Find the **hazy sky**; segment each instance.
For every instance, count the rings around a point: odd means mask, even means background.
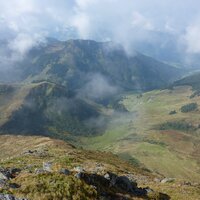
[[[12,38],[9,44],[9,48],[17,52],[22,55],[30,48],[36,45],[46,37],[55,37],[65,39],[72,37],[85,39],[112,40],[123,44],[125,48],[129,48],[129,44],[137,40],[145,40],[147,36],[147,31],[158,31],[178,35],[181,42],[185,45],[187,53],[200,53],[200,0],[122,0],[36,0],[0,0],[0,35],[1,39],[8,37]]]

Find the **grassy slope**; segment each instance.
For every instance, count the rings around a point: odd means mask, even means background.
[[[72,169],[77,166],[82,166],[86,169],[88,173],[93,173],[96,167],[97,163],[100,163],[102,167],[102,173],[109,171],[122,175],[132,174],[139,184],[140,186],[145,187],[149,186],[151,188],[164,193],[168,192],[173,200],[180,200],[178,199],[186,200],[190,200],[198,199],[200,192],[197,186],[182,185],[178,182],[163,184],[153,181],[154,177],[159,177],[158,175],[154,175],[139,168],[133,166],[122,160],[110,153],[91,151],[76,149],[72,146],[60,140],[53,140],[49,138],[39,137],[9,136],[5,135],[0,137],[0,152],[4,152],[0,154],[0,165],[4,167],[18,167],[24,169],[18,177],[11,181],[20,184],[22,189],[15,189],[10,191],[15,195],[21,197],[26,196],[33,200],[40,199],[46,200],[54,188],[54,184],[50,186],[48,182],[47,186],[45,181],[54,179],[54,183],[56,187],[56,191],[60,196],[64,190],[60,187],[65,183],[61,181],[68,181],[64,185],[69,188],[71,193],[75,195],[74,199],[94,199],[93,190],[92,188],[88,186],[83,182],[70,176],[66,177],[59,175],[56,171],[62,168]],[[37,168],[41,168],[44,161],[49,161],[53,162],[53,172],[49,175],[36,176],[29,172],[29,170],[33,171]],[[46,155],[42,156],[32,155],[25,155],[22,153],[28,150],[37,150],[41,152],[46,152]],[[42,194],[38,191],[37,194],[35,190],[37,188],[38,182],[44,182],[43,187],[50,187],[43,190]],[[56,186],[56,180],[58,181],[58,185]],[[50,192],[46,195],[46,190]],[[73,190],[78,191],[74,194]],[[184,189],[184,195],[182,192]],[[141,199],[139,198],[134,198],[135,199]]]
[[[141,185],[152,181],[155,176],[131,165],[126,162],[121,160],[116,156],[110,153],[80,150],[76,149],[72,146],[60,140],[53,140],[49,138],[39,137],[10,136],[6,135],[0,137],[0,153],[1,151],[0,158],[1,160],[0,165],[7,168],[13,167],[23,169],[20,175],[12,181],[18,184],[20,184],[22,189],[9,190],[15,195],[20,197],[25,196],[33,200],[40,199],[44,200],[53,198],[44,193],[48,191],[50,196],[54,191],[53,185],[48,182],[54,180],[57,195],[63,194],[61,193],[67,190],[62,187],[60,193],[58,192],[62,184],[65,188],[65,184],[69,191],[68,196],[73,195],[72,199],[96,199],[93,194],[94,190],[83,182],[73,177],[73,174],[67,177],[59,175],[57,171],[62,168],[73,170],[74,167],[81,166],[89,173],[94,173],[97,163],[101,163],[102,173],[110,171],[120,174],[131,173],[136,178],[140,180],[141,176]],[[37,168],[42,168],[42,163],[50,160],[53,164],[53,171],[50,175],[36,176],[29,172]],[[29,150],[37,150],[40,152],[45,152],[46,155],[42,156],[32,155],[25,155],[22,153]],[[35,188],[37,187],[38,183],[43,181],[44,183],[43,187],[49,187],[42,190],[42,194],[38,191],[36,194]],[[61,199],[57,196],[55,196],[55,199]],[[58,181],[58,185],[56,187],[56,181]],[[134,199],[141,199],[143,198],[138,198],[134,197]],[[65,181],[67,181],[67,186]]]
[[[199,181],[200,176],[199,169],[200,171],[199,156],[200,149],[199,145],[200,137],[199,130],[192,132],[186,132],[175,130],[156,130],[155,126],[156,126],[167,121],[177,121],[184,120],[196,126],[198,126],[200,119],[199,111],[188,113],[180,113],[180,107],[188,103],[195,102],[200,103],[200,98],[198,97],[191,99],[188,97],[193,93],[189,87],[179,87],[173,90],[152,91],[150,92],[144,93],[142,97],[138,98],[138,94],[132,94],[125,96],[121,102],[125,105],[128,110],[134,115],[124,116],[125,119],[120,122],[113,124],[112,123],[104,135],[97,137],[83,140],[88,148],[109,150],[122,155],[128,155],[129,158],[134,157],[150,169],[154,171],[157,171],[169,177],[175,177],[195,181]],[[171,110],[176,110],[178,114],[172,115],[168,115]]]
[[[49,136],[56,138],[64,139],[69,138],[69,133],[76,134],[89,134],[95,132],[97,128],[90,127],[85,125],[83,121],[88,119],[98,117],[100,111],[102,110],[96,105],[94,105],[84,100],[73,97],[73,94],[66,88],[62,86],[52,83],[43,81],[45,82],[34,83],[30,84],[8,85],[0,85],[0,132],[5,133],[31,135],[41,135],[41,134]]]

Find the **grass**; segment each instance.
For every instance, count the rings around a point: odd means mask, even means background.
[[[151,187],[155,192],[149,195],[149,199],[160,199],[160,192],[171,195],[171,199],[195,199],[199,193],[199,188],[194,186],[179,186],[179,182],[177,181],[167,184],[156,183],[152,180],[156,177],[161,179],[160,175],[153,174],[146,170],[140,167],[140,162],[125,153],[120,156],[132,159],[133,165],[108,152],[104,152],[78,149],[60,140],[53,140],[49,138],[39,137],[9,136],[0,136],[0,152],[4,151],[0,156],[1,161],[0,166],[12,168],[20,167],[22,170],[21,174],[9,182],[22,186],[18,189],[0,190],[0,192],[12,194],[17,197],[23,197],[32,200],[68,199],[73,200],[82,200],[97,199],[99,194],[95,189],[95,188],[74,177],[73,167],[82,166],[89,174],[93,174],[96,169],[97,164],[101,166],[101,170],[97,174],[102,175],[109,171],[117,174],[126,176],[131,175],[136,179],[140,187]],[[135,149],[132,149],[133,152],[144,152],[141,158],[148,160],[156,159],[157,155],[164,156],[163,159],[170,167],[178,162],[168,150],[168,154],[165,153],[166,149],[156,144],[151,144],[143,142],[139,144]],[[50,160],[53,164],[51,173],[41,174],[32,173],[37,169],[42,167],[42,163]],[[38,152],[46,152],[46,154],[37,154],[24,155],[24,151],[28,150],[38,150]],[[71,170],[72,174],[68,176],[63,175],[58,173],[62,168]],[[112,189],[104,188],[110,192],[113,192]],[[134,197],[128,199],[144,199]],[[182,161],[180,165],[187,166]],[[184,190],[184,197],[181,191]],[[149,155],[145,154],[149,151]],[[8,157],[12,155],[12,159]]]
[[[87,150],[77,149],[70,145],[62,141],[39,137],[5,136],[0,136],[0,141],[5,144],[0,146],[0,151],[1,153],[3,148],[5,155],[12,155],[12,158],[8,159],[2,154],[0,154],[0,159],[2,159],[0,165],[4,167],[20,167],[22,171],[19,176],[11,180],[11,182],[22,186],[18,189],[11,189],[2,191],[1,192],[12,194],[18,197],[25,197],[31,200],[64,199],[79,200],[96,199],[98,195],[97,191],[92,187],[80,180],[75,178],[73,172],[70,176],[65,176],[57,172],[62,168],[69,169],[71,172],[75,166],[83,166],[87,171],[87,172],[92,174],[96,168],[97,163],[101,164],[102,171],[99,172],[100,176],[109,171],[122,175],[132,174],[137,181],[140,187],[149,187],[159,192],[156,192],[149,195],[149,199],[160,199],[160,192],[169,194],[172,199],[195,199],[198,193],[198,187],[188,186],[179,186],[179,182],[175,182],[167,184],[155,183],[153,179],[160,176],[149,172],[140,167],[140,162],[125,153],[121,156],[132,160],[136,164],[132,165],[120,159],[116,156],[108,152],[93,151]],[[150,161],[157,158],[157,156],[164,156],[163,159],[170,168],[178,162],[168,149],[168,154],[166,154],[166,147],[161,147],[156,144],[151,144],[143,142],[139,144],[135,149],[132,149],[133,152],[140,152],[140,156],[144,159]],[[51,161],[53,162],[52,172],[45,174],[34,174],[35,168],[42,168],[42,162]],[[40,154],[30,155],[24,155],[23,152],[29,150],[36,150],[41,151],[41,149],[45,150],[46,154],[42,156]],[[26,168],[26,167],[31,165],[32,166],[31,170]],[[11,142],[15,141],[11,147],[9,141]],[[180,165],[187,166],[182,161]],[[181,192],[184,188],[184,198]],[[133,199],[142,199],[133,197]],[[8,145],[6,149],[6,144]]]
[[[94,200],[97,198],[97,194],[95,189],[91,186],[87,185],[87,184],[80,180],[77,180],[75,177],[71,176],[67,176],[59,174],[53,173],[55,174],[41,174],[37,175],[27,174],[19,177],[15,179],[15,183],[16,183],[23,186],[18,190],[17,191],[13,191],[14,195],[24,197],[33,200],[47,200],[51,199],[58,200],[62,199],[65,200],[71,199],[72,200]]]
[[[131,117],[123,116],[126,120],[122,120],[117,123],[110,122],[110,125],[104,135],[92,138],[84,138],[82,141],[87,148],[97,149],[101,149],[114,152],[120,154],[127,154],[134,158],[151,170],[160,172],[166,176],[174,177],[194,181],[198,181],[200,177],[199,170],[200,170],[199,161],[200,161],[198,152],[200,152],[200,147],[196,144],[200,139],[200,131],[198,127],[200,119],[200,112],[197,110],[192,112],[184,113],[180,110],[182,106],[195,102],[200,105],[200,97],[197,96],[191,99],[190,97],[192,93],[191,87],[177,87],[172,90],[157,90],[145,93],[141,95],[135,94],[130,94],[124,95],[120,102],[120,103],[124,105],[129,112]],[[193,128],[188,131],[171,127],[165,127],[165,130],[157,130],[157,127],[168,122],[171,126],[175,122],[179,123],[183,122]],[[173,115],[168,114],[174,109],[177,113]]]

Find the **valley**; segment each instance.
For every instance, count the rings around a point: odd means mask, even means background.
[[[198,78],[185,78],[178,81],[186,72],[182,70],[155,60],[138,52],[132,57],[127,56],[123,48],[119,46],[112,48],[113,43],[100,43],[89,40],[71,40],[64,42],[53,40],[45,45],[31,50],[25,59],[16,65],[21,75],[21,81],[10,83],[5,82],[0,85],[0,133],[5,134],[31,136],[40,135],[67,141],[84,149],[105,151],[114,153],[138,166],[142,166],[147,169],[164,175],[167,177],[178,178],[185,180],[198,181],[200,176],[199,154],[200,150],[198,144],[200,139],[199,118],[198,106],[199,102],[198,89]],[[182,112],[180,107],[196,102],[194,111]],[[193,79],[192,83],[187,81]]]
[[[57,165],[63,165],[61,159],[64,155],[65,143],[60,141],[58,146],[53,144],[59,139],[78,147],[81,159],[77,154],[73,156],[73,166],[80,164],[88,168],[88,163],[93,162],[94,157],[97,162],[106,162],[105,175],[106,170],[118,173],[126,173],[122,168],[130,165],[137,171],[134,175],[141,187],[150,187],[155,191],[149,199],[169,199],[168,195],[174,199],[193,199],[199,194],[200,162],[199,156],[200,152],[199,144],[200,140],[200,113],[199,109],[200,103],[198,77],[191,76],[180,79],[187,71],[163,63],[147,56],[138,53],[129,58],[121,47],[110,49],[111,43],[99,43],[94,41],[80,40],[71,40],[64,42],[55,40],[46,45],[31,50],[25,59],[16,66],[21,75],[21,80],[8,82],[2,80],[0,87],[0,133],[2,153],[0,154],[3,168],[18,167],[23,171],[22,176],[15,181],[25,185],[17,192],[10,189],[6,191],[17,196],[21,195],[33,199],[35,191],[43,199],[49,198],[38,193],[36,182],[49,179],[70,179],[78,188],[80,183],[73,176],[67,177],[57,176],[57,169],[46,175],[41,179],[31,169],[31,175],[24,170],[26,164],[41,166],[41,162],[52,160]],[[35,148],[28,140],[36,136],[35,142],[39,145],[47,146],[53,154],[44,158],[21,157],[19,153],[30,147]],[[92,197],[87,191],[79,194],[79,198],[85,195],[87,199],[95,199],[95,195],[100,196],[99,190],[103,189],[100,185],[98,190],[90,190]],[[139,190],[143,192],[143,196],[135,196],[139,199],[146,198],[147,193],[145,189]],[[23,191],[24,186],[28,191],[29,183],[35,189],[27,193]],[[113,166],[119,165],[120,169],[111,168],[106,165],[111,161]],[[12,143],[15,147],[8,152],[6,148]],[[83,179],[82,190],[90,186],[84,185],[88,181]],[[180,191],[183,187],[187,191],[183,198]],[[55,190],[46,185],[43,191],[50,191]],[[124,191],[120,195],[127,195],[131,198],[130,192]],[[107,195],[115,195],[115,192],[106,190]],[[67,160],[65,167],[73,171]],[[99,184],[90,179],[89,184]],[[162,184],[162,180],[167,181],[167,185]],[[118,160],[113,160],[112,156],[116,156]],[[59,161],[54,157],[59,154]],[[12,155],[17,154],[16,160]],[[103,179],[103,174],[98,178]],[[7,162],[3,159],[11,159]],[[185,186],[189,182],[190,187]],[[176,187],[177,193],[173,193]],[[99,158],[103,156],[106,160]],[[146,175],[152,177],[150,180]],[[92,175],[83,175],[87,177]]]
[[[142,163],[149,169],[163,174],[169,177],[174,177],[188,180],[199,181],[199,171],[200,167],[199,162],[199,148],[200,133],[199,126],[200,114],[198,110],[185,113],[181,112],[181,107],[195,101],[199,105],[200,100],[199,97],[190,98],[193,92],[189,86],[179,86],[172,89],[150,91],[150,92],[139,94],[129,94],[122,97],[120,104],[123,104],[132,115],[126,115],[125,119],[120,119],[116,122],[112,121],[103,135],[90,138],[84,138],[82,141],[84,147],[91,149],[101,149],[119,154],[123,158],[136,160],[137,162]],[[161,130],[160,126],[167,122],[171,122],[172,126],[167,127]],[[179,122],[180,127],[173,127],[173,123]],[[195,130],[188,128],[184,131],[185,125],[189,125]],[[175,114],[170,114],[171,111],[175,111]]]

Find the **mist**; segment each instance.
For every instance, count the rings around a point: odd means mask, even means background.
[[[87,79],[86,83],[79,91],[77,96],[87,98],[93,100],[97,100],[109,98],[113,95],[115,95],[119,90],[119,88],[118,88],[109,82],[109,81],[106,77],[99,73],[93,73],[95,74],[89,73],[86,75]]]

